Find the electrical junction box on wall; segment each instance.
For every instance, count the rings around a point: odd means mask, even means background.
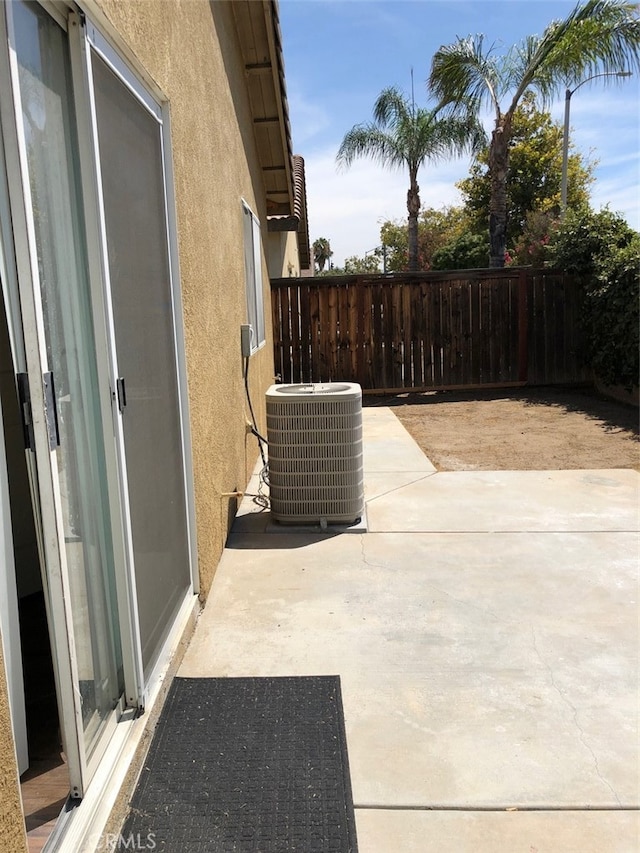
[[[332,523],[352,524],[364,515],[363,445],[362,436],[362,391],[358,383],[337,383],[274,385],[266,391],[267,435],[269,454],[269,481],[271,512],[274,519],[285,524]]]
[[[241,327],[241,351],[242,357],[246,358],[250,357],[252,351],[253,333],[253,329],[251,325],[247,324],[243,324]]]

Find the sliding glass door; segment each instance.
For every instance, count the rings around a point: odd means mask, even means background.
[[[107,486],[103,419],[87,261],[70,60],[66,32],[36,4],[17,1],[9,5],[10,35],[15,56],[17,125],[34,297],[34,314],[39,343],[39,354],[53,485],[52,504],[45,510],[58,533],[57,539],[47,538],[49,565],[60,565],[62,600],[51,605],[69,617],[73,653],[71,663],[76,717],[82,731],[83,764],[89,762],[105,724],[118,705],[124,690],[122,651],[116,589],[111,510]]]

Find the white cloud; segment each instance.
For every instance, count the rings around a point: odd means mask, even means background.
[[[335,150],[305,156],[305,161],[310,237],[312,242],[320,237],[328,239],[334,254],[332,260],[336,266],[342,266],[345,258],[355,255],[361,257],[380,244],[380,225],[386,220],[406,220],[406,195],[408,187],[408,175],[405,171],[391,172],[368,160],[357,161],[346,171],[338,171],[335,162]],[[468,161],[453,161],[425,167],[419,175],[421,201],[423,206],[439,208],[446,205],[459,203],[461,197],[453,184],[468,173]]]
[[[331,124],[331,119],[324,109],[318,105],[318,101],[312,102],[305,98],[297,87],[288,84],[288,92],[287,97],[289,105],[290,115],[295,117],[294,146],[297,152],[306,143],[327,129]]]
[[[592,194],[592,205],[595,211],[608,206],[612,212],[622,214],[630,226],[636,230],[640,231],[640,209],[638,195],[638,175],[636,170],[635,180],[627,185],[621,184],[618,179],[610,181],[604,180],[598,181]]]

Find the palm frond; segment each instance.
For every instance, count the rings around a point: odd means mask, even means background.
[[[432,162],[440,161],[451,156],[461,156],[467,153],[474,155],[487,145],[487,138],[483,128],[479,121],[471,114],[464,116],[451,115],[438,117],[434,111],[429,114],[429,122],[425,121],[420,128],[420,135],[417,148],[424,152],[428,152],[428,156],[423,156],[418,165],[422,165],[427,159]]]
[[[578,4],[564,20],[551,23],[540,38],[526,40],[513,51],[519,62],[520,79],[513,96],[510,112],[514,109],[526,89],[532,86],[541,94],[543,105],[548,105],[561,89],[596,74],[612,75],[620,71],[640,69],[640,22],[637,5],[623,0],[588,0],[583,4]]]
[[[433,57],[428,85],[441,106],[450,105],[455,110],[460,108],[478,113],[485,104],[499,112],[500,82],[499,64],[493,54],[493,46],[485,50],[483,34],[463,38],[458,38],[453,44],[440,47]]]
[[[375,124],[368,123],[355,126],[345,134],[337,154],[336,160],[340,167],[348,167],[357,159],[361,157],[369,157],[380,165],[394,168],[404,166],[406,159],[402,149],[394,135],[383,130]]]
[[[595,74],[613,74],[628,70],[637,72],[640,68],[640,21],[637,4],[618,0],[588,0],[575,17],[571,26],[549,59],[551,63],[568,84],[577,83],[587,76]]]
[[[398,89],[391,87],[382,91],[375,102],[373,114],[374,114],[374,120],[380,127],[394,129],[402,122],[410,119],[410,109],[409,104],[406,98]]]

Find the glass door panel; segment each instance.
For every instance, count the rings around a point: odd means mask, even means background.
[[[124,687],[110,512],[108,499],[103,425],[98,390],[98,370],[87,268],[86,245],[82,216],[76,130],[67,34],[38,5],[20,0],[12,4],[13,28],[22,114],[22,129],[38,264],[39,292],[46,352],[40,357],[53,377],[59,447],[53,456],[57,465],[66,561],[69,579],[79,694],[81,699],[85,749],[89,758],[105,723],[120,700]]]
[[[97,52],[91,51],[91,62],[95,105],[117,367],[124,438],[124,449],[143,665],[148,675],[191,584],[184,466],[165,194],[161,124]]]

